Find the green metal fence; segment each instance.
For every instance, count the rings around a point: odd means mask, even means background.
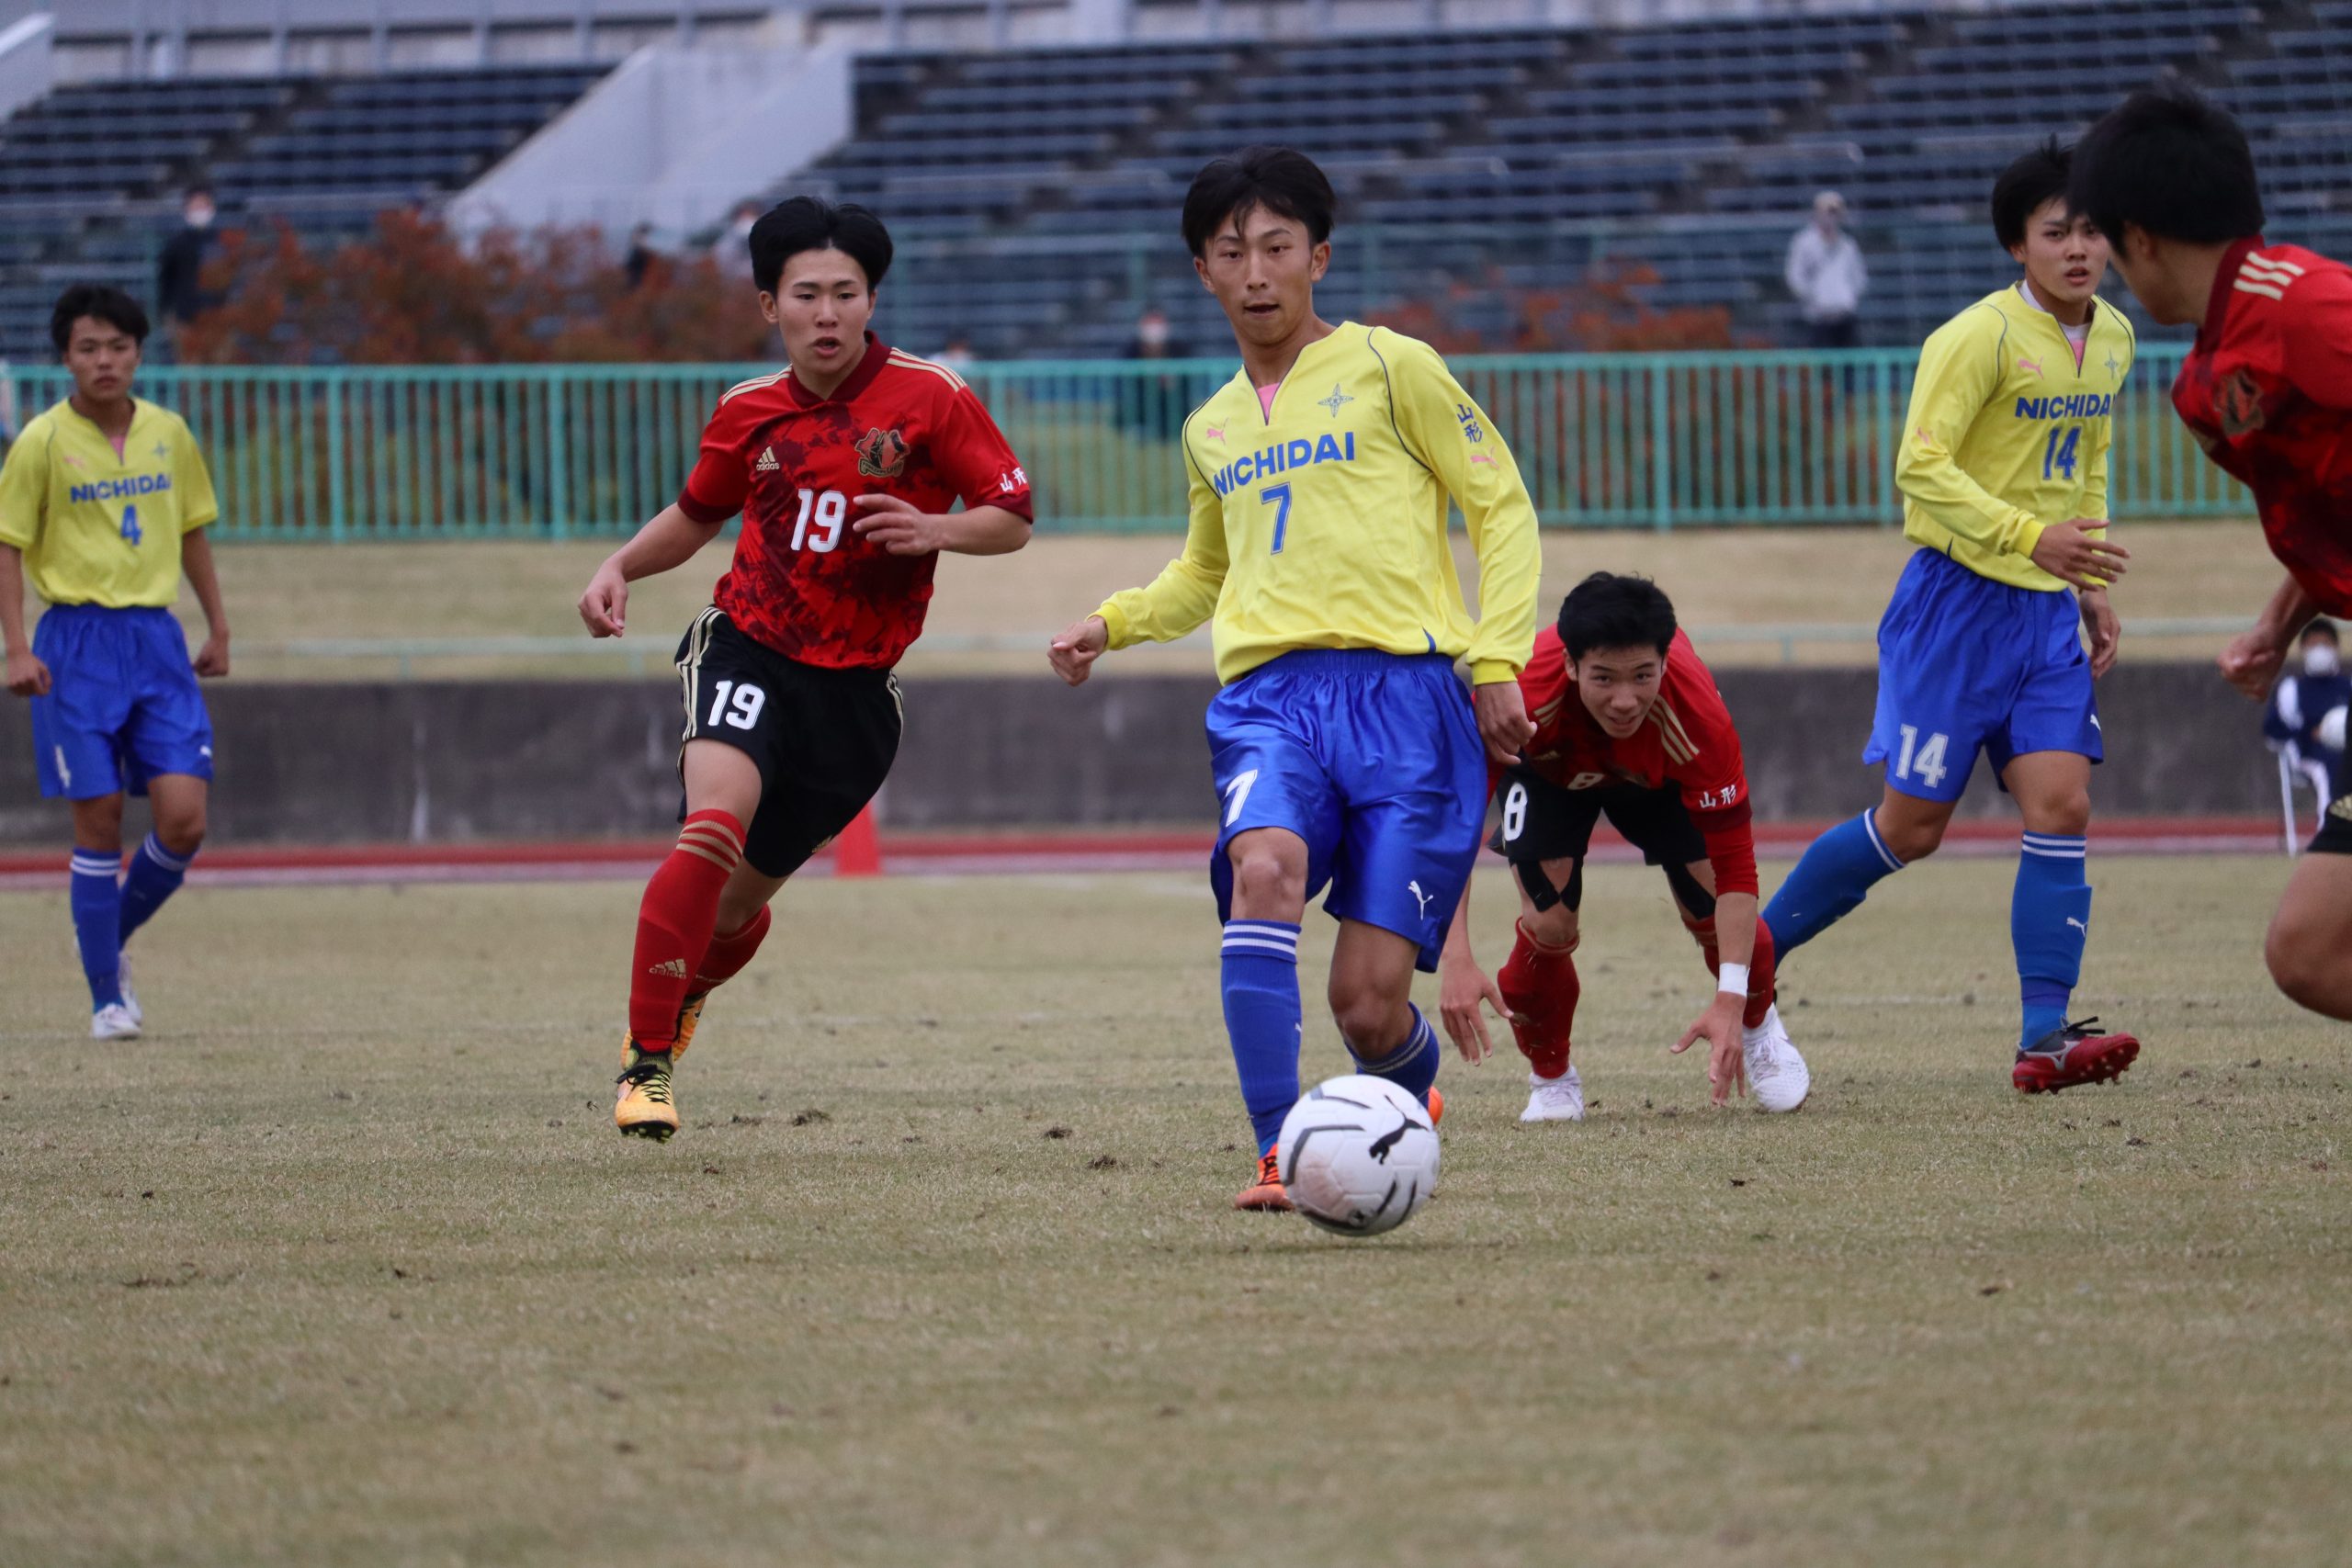
[[[221,496],[226,539],[363,539],[612,536],[628,532],[675,497],[718,395],[758,367],[160,367],[141,373],[141,393],[182,411],[205,447]],[[1453,367],[1511,445],[1545,524],[1556,526],[1897,523],[1901,511],[1892,477],[1914,355],[1905,350],[1462,357]],[[1175,438],[1187,411],[1234,370],[1231,361],[997,363],[974,367],[969,377],[1023,460],[1036,490],[1039,526],[1055,531],[1182,531],[1185,516],[1185,463]],[[2149,344],[2117,402],[2112,507],[2119,517],[2246,515],[2245,494],[2205,460],[2173,416],[2165,396],[2183,350]],[[57,373],[18,377],[22,405],[39,409],[65,390]]]

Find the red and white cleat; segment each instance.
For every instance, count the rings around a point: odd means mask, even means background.
[[[2052,1092],[2077,1086],[2119,1079],[2136,1059],[2142,1045],[2136,1037],[2127,1032],[2098,1032],[2096,1017],[2066,1024],[2030,1047],[2019,1049],[2011,1077],[2016,1089],[2028,1094]]]

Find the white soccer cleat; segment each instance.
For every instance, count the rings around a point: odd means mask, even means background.
[[[1547,1078],[1531,1073],[1531,1097],[1520,1119],[1523,1122],[1579,1122],[1584,1119],[1585,1106],[1580,1077],[1572,1064],[1559,1078]]]
[[[1810,1069],[1790,1040],[1775,1006],[1770,1009],[1762,1025],[1743,1031],[1743,1052],[1750,1095],[1758,1109],[1770,1113],[1794,1111],[1805,1102],[1810,1088]]]
[[[130,959],[124,953],[119,956],[118,983],[123,1010],[128,1013],[134,1026],[143,1027],[143,1011],[132,985]]]
[[[94,1011],[91,1022],[91,1037],[97,1041],[137,1039],[141,1032],[140,1021],[122,1004],[109,1004]]]

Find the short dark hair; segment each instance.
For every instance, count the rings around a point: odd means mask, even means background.
[[[75,321],[84,318],[92,318],[112,325],[142,344],[151,331],[149,317],[140,304],[122,289],[108,285],[84,283],[68,287],[57,299],[51,316],[51,338],[61,357],[68,349]]]
[[[2110,239],[2119,243],[2129,222],[2157,237],[2192,243],[2220,243],[2261,232],[2265,218],[2255,164],[2245,132],[2231,115],[2184,84],[2175,82],[2137,92],[2095,124],[2075,145],[2068,205]]]
[[[1204,255],[1208,243],[1227,219],[1250,209],[1259,209],[1305,224],[1313,244],[1323,244],[1332,231],[1339,200],[1326,174],[1307,155],[1287,147],[1262,144],[1245,147],[1229,156],[1214,160],[1200,169],[1188,190],[1182,215],[1182,235],[1193,256]]]
[[[837,249],[857,263],[865,273],[869,290],[878,288],[895,254],[888,232],[879,218],[865,206],[801,196],[782,201],[756,219],[748,237],[754,282],[762,292],[775,293],[786,263],[794,255],[808,251]]]
[[[2010,164],[1996,180],[1991,196],[1991,210],[1996,237],[2004,249],[2013,249],[2024,242],[2029,220],[2047,201],[2066,197],[2070,170],[2070,153],[2053,135]]]
[[[1578,660],[1593,649],[1646,647],[1665,654],[1677,632],[1677,620],[1671,602],[1651,579],[1636,575],[1594,572],[1584,579],[1564,598],[1557,626],[1569,659]]]
[[[2339,642],[2338,629],[2333,621],[2324,616],[2314,618],[2302,628],[2301,637],[2307,638],[2316,636],[2322,636],[2331,642]]]

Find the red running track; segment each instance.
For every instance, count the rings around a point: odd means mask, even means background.
[[[190,881],[209,886],[641,880],[668,851],[667,840],[652,840],[217,848],[204,851]],[[887,833],[880,844],[884,874],[936,875],[1199,871],[1214,842],[1204,830],[1097,831],[1005,834]],[[2262,817],[2260,818],[2120,818],[2094,823],[2092,838],[2101,854],[2277,853],[2282,850],[2279,824]],[[62,891],[68,882],[67,845],[51,851],[0,852],[0,891]],[[1941,856],[2000,857],[2014,854],[2018,830],[2012,822],[1954,822]],[[1793,857],[1828,822],[1758,824],[1758,847],[1767,856]],[[1596,832],[1590,859],[1596,863],[1627,863],[1639,857],[1603,824]],[[830,857],[815,862],[804,874],[832,875]]]

